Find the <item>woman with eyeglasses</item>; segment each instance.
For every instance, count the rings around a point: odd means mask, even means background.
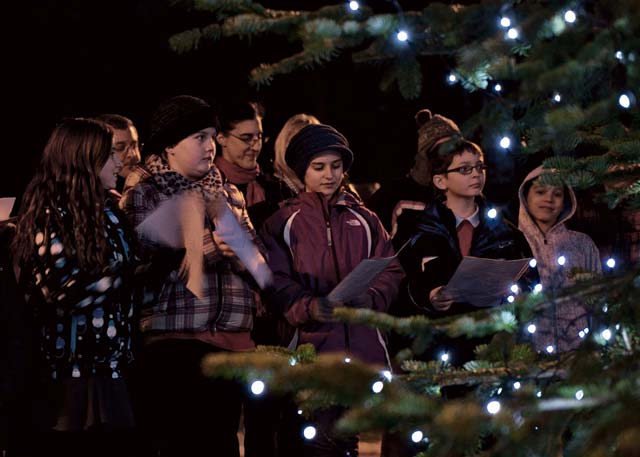
[[[26,293],[34,326],[37,380],[33,390],[38,417],[33,417],[40,434],[24,445],[35,446],[34,455],[134,455],[135,449],[129,444],[134,423],[127,382],[132,360],[132,338],[134,314],[132,279],[135,266],[131,246],[133,239],[115,202],[111,200],[107,190],[113,188],[122,163],[112,151],[112,130],[105,124],[96,120],[77,118],[65,120],[54,129],[45,148],[41,162],[24,195],[13,246],[15,260],[21,268],[20,282]]]

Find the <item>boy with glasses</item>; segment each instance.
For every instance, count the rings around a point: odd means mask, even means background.
[[[483,153],[479,146],[459,136],[455,136],[447,141],[436,145],[427,153],[432,172],[432,185],[440,198],[426,209],[419,218],[417,231],[412,238],[412,245],[401,254],[401,260],[408,277],[408,290],[412,303],[425,313],[438,317],[472,311],[474,307],[467,303],[454,302],[448,294],[445,287],[464,256],[511,260],[532,257],[531,250],[523,234],[483,200],[482,193],[486,177],[486,166],[483,161]],[[473,345],[468,352],[464,350],[450,355],[455,365],[462,364],[472,357]],[[520,283],[521,290],[528,291],[537,277],[537,272],[532,270]],[[436,258],[426,262],[431,256]]]

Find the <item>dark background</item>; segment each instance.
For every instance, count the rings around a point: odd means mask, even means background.
[[[416,142],[415,111],[427,107],[461,123],[480,107],[480,94],[468,94],[461,87],[446,85],[447,63],[443,58],[430,58],[424,61],[423,93],[418,100],[405,101],[395,87],[385,93],[378,88],[381,66],[351,64],[350,55],[344,55],[324,67],[277,77],[271,85],[257,89],[248,85],[249,70],[262,62],[271,62],[297,51],[297,45],[277,36],[250,40],[230,39],[206,45],[196,52],[178,56],[168,48],[168,38],[174,33],[205,25],[213,19],[207,15],[189,10],[189,2],[151,0],[94,2],[84,0],[48,1],[36,0],[23,6],[26,10],[11,16],[16,21],[7,74],[16,79],[8,85],[9,98],[15,99],[15,106],[10,109],[15,125],[5,123],[5,137],[17,140],[5,152],[0,181],[0,196],[21,195],[32,174],[51,130],[61,118],[69,116],[91,116],[107,112],[120,113],[133,119],[144,143],[150,112],[164,98],[179,94],[197,95],[214,103],[249,97],[259,99],[266,106],[265,133],[273,140],[287,117],[299,112],[311,113],[340,130],[350,141],[356,157],[350,176],[354,182],[387,182],[404,174],[412,163]],[[275,8],[309,9],[338,1],[293,1],[275,0],[262,3]],[[492,185],[490,176],[485,190],[489,198],[503,202],[515,187],[504,193],[504,175],[493,182],[503,181],[500,186]],[[377,12],[394,12],[392,1],[367,2]],[[405,10],[422,8],[426,2],[402,1]],[[267,163],[272,154],[272,144],[266,143],[261,160]],[[520,180],[514,177],[513,186]]]

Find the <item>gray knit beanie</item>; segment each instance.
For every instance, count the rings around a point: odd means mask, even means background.
[[[350,149],[347,139],[339,132],[331,126],[323,124],[310,124],[301,129],[297,134],[293,136],[285,152],[285,160],[287,164],[296,174],[300,180],[304,182],[304,177],[309,164],[317,155],[328,151],[337,153],[341,156],[343,163],[343,171],[348,171],[353,162],[353,153]]]
[[[211,127],[218,128],[218,120],[211,106],[202,99],[187,95],[180,95],[165,100],[158,106],[152,115],[150,126],[150,135],[144,146],[145,155],[152,154],[161,154],[165,148],[176,144],[186,137],[203,129]]]

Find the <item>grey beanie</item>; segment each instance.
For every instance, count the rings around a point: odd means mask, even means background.
[[[163,101],[152,114],[150,126],[150,135],[144,146],[145,155],[162,153],[166,147],[174,145],[190,135],[208,127],[218,127],[218,120],[211,106],[202,99],[187,95],[179,95]]]
[[[354,156],[345,137],[333,127],[323,124],[310,124],[301,129],[297,134],[293,136],[285,152],[285,160],[287,164],[296,174],[301,181],[304,181],[304,177],[310,162],[319,154],[329,151],[339,153],[343,161],[343,169],[345,172],[349,170],[353,162]]]

